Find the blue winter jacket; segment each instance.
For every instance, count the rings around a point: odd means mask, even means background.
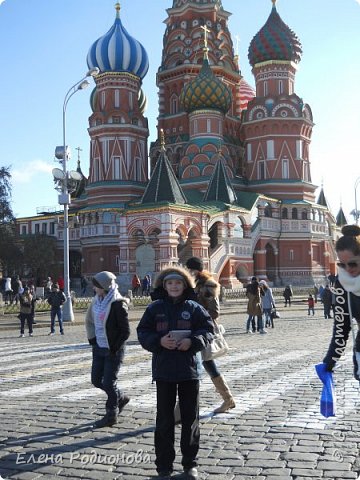
[[[143,348],[153,353],[152,366],[153,380],[176,382],[199,379],[201,365],[196,354],[207,346],[213,337],[214,329],[214,324],[208,312],[197,302],[188,299],[175,303],[168,297],[154,301],[148,306],[137,328],[138,339]],[[191,330],[190,338],[192,343],[190,349],[186,351],[170,350],[162,347],[159,340],[171,330]]]

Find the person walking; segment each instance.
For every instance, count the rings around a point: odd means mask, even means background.
[[[117,381],[120,367],[124,357],[126,342],[130,335],[130,329],[128,317],[128,301],[119,293],[115,275],[108,271],[101,271],[94,276],[92,280],[95,292],[95,296],[87,311],[85,321],[88,342],[92,345],[92,356],[91,381],[94,386],[104,391],[107,395],[106,408],[106,414],[93,424],[96,429],[117,424],[118,416],[131,399],[119,389]]]
[[[45,283],[44,293],[44,297],[47,298],[50,294],[52,290],[52,287],[53,283],[51,277],[47,277],[47,279]]]
[[[272,290],[269,286],[265,280],[260,280],[259,284],[262,291],[261,302],[263,313],[265,317],[265,327],[270,327],[274,328],[274,323],[273,318],[271,314],[272,310],[276,308],[275,301],[273,295]]]
[[[197,296],[197,300],[208,312],[216,324],[220,314],[220,305],[219,301],[220,287],[219,283],[215,281],[211,274],[204,269],[203,262],[199,257],[192,257],[185,262],[187,267],[195,279],[195,292]],[[220,413],[224,413],[236,406],[232,393],[224,377],[221,373],[215,360],[203,361],[203,366],[214,385],[216,390],[223,399],[223,403],[213,411],[215,414]]]
[[[211,341],[214,330],[214,324],[208,312],[200,305],[192,299],[194,295],[194,283],[190,275],[185,269],[178,267],[171,267],[161,271],[155,282],[157,299],[148,306],[137,327],[137,336],[142,347],[153,353],[152,368],[152,378],[156,382],[157,398],[157,407],[155,433],[155,463],[159,478],[169,478],[173,471],[173,463],[175,459],[175,427],[174,410],[178,394],[182,425],[180,446],[184,473],[177,478],[198,479],[197,462],[200,436],[199,417],[199,389],[200,367],[196,353],[204,349]]]
[[[65,303],[66,299],[64,292],[60,291],[59,285],[57,283],[53,283],[51,288],[51,292],[49,294],[46,301],[50,304],[51,308],[50,312],[51,320],[51,329],[49,335],[55,335],[55,321],[56,317],[58,318],[60,333],[62,335],[64,335],[63,322],[62,309],[62,305]]]
[[[308,315],[310,315],[311,311],[313,316],[315,315],[315,300],[312,294],[310,293],[307,300],[308,308]]]
[[[20,337],[25,337],[24,329],[25,325],[25,321],[27,321],[28,328],[29,332],[29,336],[32,337],[33,335],[33,325],[31,313],[32,296],[27,286],[23,288],[23,293],[19,295],[20,309],[20,313],[19,315],[21,324],[20,331]]]
[[[267,333],[263,325],[263,313],[261,303],[261,291],[259,283],[257,277],[253,276],[250,283],[246,286],[246,295],[248,299],[247,310],[248,318],[246,326],[246,332],[248,333],[255,332],[255,316],[257,319],[257,331],[261,334],[265,334]],[[252,324],[252,331],[250,328],[250,324]]]
[[[151,283],[151,278],[149,274],[146,274],[142,281],[142,295],[144,296],[148,296],[150,295]]]
[[[4,295],[5,305],[8,304],[12,304],[13,299],[12,280],[10,276],[5,278]]]
[[[291,304],[291,299],[293,295],[293,291],[292,290],[291,285],[287,285],[284,290],[283,292],[283,296],[285,301],[285,305],[283,306],[287,307],[289,305],[290,308]]]
[[[132,278],[132,292],[133,296],[139,295],[139,293],[141,285],[141,281],[138,275],[136,274],[134,274]]]
[[[335,249],[339,260],[337,264],[338,269],[338,273],[333,290],[336,296],[336,313],[334,320],[332,336],[328,350],[323,360],[327,371],[332,372],[337,362],[345,352],[346,347],[350,331],[352,331],[354,343],[353,348],[353,358],[354,376],[356,380],[360,381],[360,227],[356,225],[347,225],[342,228],[341,232],[343,236],[338,239],[335,245]],[[357,323],[357,328],[351,324],[354,318]]]
[[[323,304],[324,312],[324,318],[327,319],[327,318],[332,319],[331,315],[332,297],[332,293],[328,284],[326,284],[325,288],[322,293],[321,300]]]
[[[81,278],[80,282],[81,288],[81,296],[84,297],[86,295],[88,283],[84,275],[82,275]]]

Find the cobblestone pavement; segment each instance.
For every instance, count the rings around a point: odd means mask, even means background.
[[[217,361],[235,396],[237,406],[230,413],[213,416],[211,411],[221,401],[205,373],[201,386],[201,447],[199,455],[199,470],[202,479],[284,480],[297,479],[360,479],[360,418],[358,414],[360,398],[357,382],[352,378],[351,348],[336,373],[338,412],[336,418],[324,419],[319,413],[319,398],[321,385],[314,371],[314,364],[320,361],[327,347],[332,325],[319,314],[308,318],[305,306],[280,309],[281,317],[267,335],[245,334],[245,315],[227,307],[223,309],[222,322],[226,327],[230,353]],[[104,394],[90,385],[91,350],[86,342],[84,327],[80,324],[68,326],[64,335],[47,336],[48,330],[35,327],[34,337],[18,338],[18,329],[1,332],[0,347],[0,473],[3,479],[21,479],[25,480],[62,478],[73,479],[148,479],[155,475],[153,437],[155,410],[155,388],[151,381],[150,354],[141,349],[136,340],[136,318],[140,312],[132,312],[132,333],[120,378],[121,385],[132,399],[125,408],[118,424],[113,427],[95,430],[91,424],[104,413]],[[181,472],[180,455],[178,450],[175,476]],[[181,426],[176,428],[176,440],[178,444]]]

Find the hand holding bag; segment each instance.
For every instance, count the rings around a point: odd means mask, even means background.
[[[229,351],[228,345],[223,335],[225,333],[225,329],[223,325],[219,324],[214,320],[215,327],[215,331],[213,339],[209,345],[205,349],[201,351],[203,361],[208,361],[224,355]]]

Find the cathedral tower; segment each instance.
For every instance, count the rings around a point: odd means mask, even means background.
[[[96,79],[96,86],[91,97],[91,105],[93,112],[89,119],[89,133],[91,138],[90,171],[87,189],[87,206],[99,205],[101,191],[101,200],[123,206],[128,202],[138,198],[143,194],[148,178],[148,158],[147,141],[149,134],[147,120],[144,116],[146,99],[140,85],[148,70],[148,56],[143,46],[126,31],[120,19],[120,4],[116,3],[116,21],[107,33],[94,42],[89,51],[87,61],[89,68],[98,67],[100,72]]]
[[[295,34],[282,20],[276,9],[276,0],[272,0],[273,6],[268,20],[251,42],[249,49],[249,59],[256,82],[256,97],[249,103],[243,119],[242,134],[246,141],[246,174],[251,189],[281,199],[293,199],[314,201],[315,186],[311,182],[309,152],[313,123],[311,108],[295,93],[295,76],[302,52],[301,44]]]
[[[211,175],[214,165],[206,172],[206,164],[211,165],[211,158],[217,151],[219,140],[224,141],[225,145],[224,152],[228,152],[226,159],[234,174],[241,174],[243,151],[240,140],[241,95],[240,90],[241,76],[228,26],[229,12],[225,11],[220,0],[173,0],[173,6],[167,10],[168,14],[161,65],[157,75],[157,83],[159,90],[159,105],[158,128],[164,130],[168,156],[175,172],[181,182],[190,176],[195,185],[197,179],[206,182]],[[180,99],[183,89],[197,77],[204,68],[208,69],[206,75],[214,75],[230,93],[231,101],[226,110],[218,111],[218,105],[206,104],[208,120],[204,126],[199,110],[194,114],[195,108],[191,108],[191,113]],[[189,163],[186,159],[182,163],[189,141],[193,141],[197,126],[199,126],[202,139],[191,153],[192,161],[195,152],[201,156],[201,160],[194,160],[200,167],[189,171]],[[150,149],[151,165],[153,169],[160,152],[160,146],[157,141]],[[203,65],[203,51],[205,34],[208,50],[206,66]],[[208,147],[206,143],[214,143],[215,136],[217,145]],[[211,94],[207,100],[214,98]]]

